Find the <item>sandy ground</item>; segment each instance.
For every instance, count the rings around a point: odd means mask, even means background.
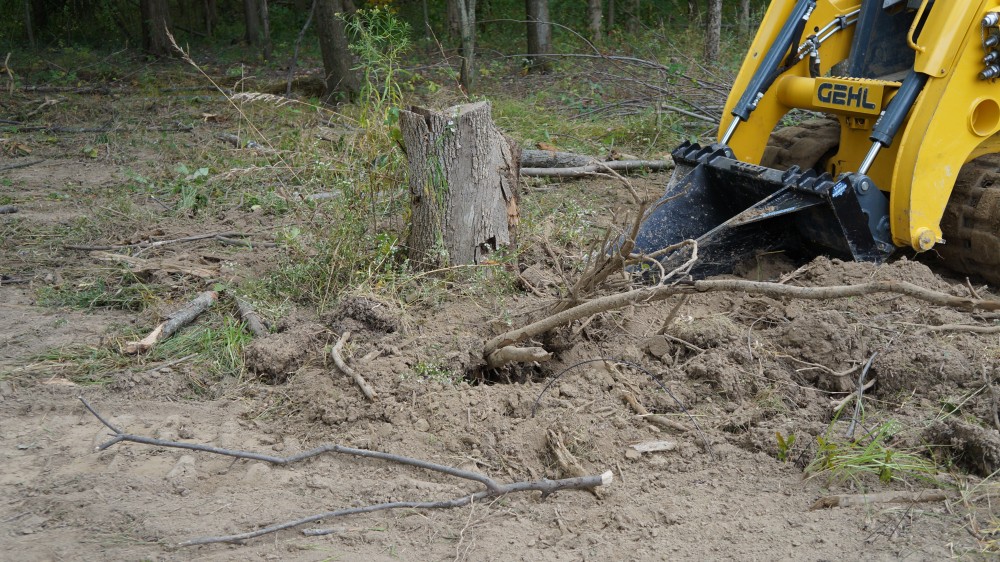
[[[59,248],[59,233],[106,205],[110,192],[137,163],[124,156],[98,164],[52,147],[48,164],[0,173],[19,213],[0,216],[0,274],[28,283],[0,284],[0,550],[8,560],[666,560],[938,560],[950,557],[984,558],[995,516],[981,494],[972,499],[811,510],[818,498],[834,493],[938,488],[940,484],[914,479],[883,484],[871,476],[834,482],[822,475],[806,479],[802,469],[817,456],[817,436],[842,435],[850,415],[835,421],[830,403],[855,388],[858,369],[876,352],[868,377],[878,382],[865,394],[864,430],[892,420],[898,430],[893,446],[939,445],[941,467],[961,490],[983,490],[980,478],[999,467],[992,386],[1000,343],[996,335],[926,329],[943,324],[993,325],[994,316],[961,312],[887,294],[813,303],[740,294],[695,295],[681,307],[665,338],[656,334],[676,300],[604,314],[557,337],[555,359],[541,367],[500,374],[481,371],[482,342],[507,328],[541,316],[551,299],[523,291],[488,303],[460,295],[399,310],[392,302],[349,298],[330,314],[294,309],[279,332],[252,344],[247,358],[256,376],[195,392],[201,374],[189,364],[138,360],[101,374],[106,385],[78,385],[42,353],[81,346],[108,348],[124,326],[150,327],[159,311],[78,310],[37,304],[40,292],[104,264],[87,254]],[[110,433],[81,406],[80,394],[125,431],[140,435],[286,456],[325,443],[384,451],[479,472],[504,483],[612,472],[615,481],[595,492],[522,493],[454,509],[389,511],[327,520],[236,544],[178,547],[178,543],[202,536],[238,533],[326,511],[393,501],[429,501],[461,497],[479,488],[468,482],[408,466],[332,454],[285,466],[126,442],[95,453]],[[804,265],[769,256],[742,269],[742,277],[816,286],[895,278],[961,297],[970,295],[964,279],[902,257],[882,267],[818,258]],[[183,235],[234,224],[274,228],[258,217],[169,218],[137,194],[135,203],[164,235]],[[276,255],[239,248],[220,249],[210,241],[157,254],[204,265],[206,255],[222,255],[235,272],[260,271]],[[345,328],[355,333],[345,353],[379,393],[378,402],[367,402],[352,381],[329,365],[324,351]],[[521,267],[546,292],[546,279],[558,279],[553,261],[540,251],[528,253]],[[590,181],[575,188],[613,205],[626,196],[610,182]],[[152,227],[124,222],[118,230],[98,234],[110,242],[128,241]],[[667,422],[652,424],[622,401],[625,392]],[[636,455],[630,444],[670,440],[672,450]],[[676,402],[640,369],[599,358],[626,359],[661,379]],[[788,451],[779,449],[777,433],[797,438]],[[433,360],[447,376],[433,376],[420,367]],[[642,179],[648,189],[662,189],[663,175]],[[301,529],[332,528],[325,536],[303,536]],[[977,283],[978,294],[993,299],[993,289]],[[546,384],[567,367],[567,371],[540,397]],[[65,189],[69,200],[49,195]]]

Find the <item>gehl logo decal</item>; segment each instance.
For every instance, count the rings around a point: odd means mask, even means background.
[[[831,79],[818,79],[816,85],[814,96],[814,104],[818,106],[836,110],[845,113],[856,113],[875,114],[879,113],[884,93],[884,84],[877,83]]]
[[[821,102],[835,105],[851,107],[862,109],[874,110],[876,105],[868,101],[869,88],[861,86],[849,86],[845,84],[836,84],[824,83],[819,86],[817,90],[817,97]]]

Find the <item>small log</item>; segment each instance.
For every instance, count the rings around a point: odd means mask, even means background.
[[[266,337],[270,332],[261,318],[250,303],[244,300],[234,296],[235,301],[239,315],[250,331],[255,337]]]
[[[558,151],[527,149],[523,149],[521,153],[520,166],[528,168],[561,168],[587,166],[599,160],[590,156]]]
[[[538,167],[534,168],[522,167],[519,174],[524,177],[582,177],[610,171],[629,173],[639,171],[660,171],[673,168],[673,162],[664,160],[647,161],[643,160],[625,160],[621,161],[596,162],[583,166],[561,168],[550,168]]]
[[[183,308],[171,314],[149,334],[141,340],[127,343],[124,348],[125,353],[132,354],[147,352],[159,342],[168,338],[180,329],[190,323],[202,313],[213,305],[218,300],[218,293],[214,291],[207,291],[200,294]]]
[[[368,400],[373,401],[377,400],[378,396],[373,388],[361,375],[348,366],[341,356],[340,352],[344,344],[351,335],[350,331],[345,331],[340,338],[331,351],[331,356],[336,366],[344,373],[352,377]]]
[[[11,214],[19,212],[18,207],[13,205],[0,205],[0,214]]]
[[[552,358],[552,354],[548,352],[542,347],[529,347],[523,348],[508,346],[497,350],[490,354],[487,358],[488,365],[493,368],[500,368],[511,362],[525,363],[538,361],[539,362],[547,361]]]

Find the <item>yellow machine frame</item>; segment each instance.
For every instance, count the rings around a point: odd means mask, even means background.
[[[893,243],[924,251],[943,241],[940,222],[962,165],[983,154],[1000,152],[1000,86],[993,80],[982,80],[978,76],[983,67],[982,19],[989,12],[1000,12],[1000,0],[951,1],[940,9],[926,10],[929,0],[923,0],[907,39],[915,54],[914,70],[930,76],[903,125],[890,146],[880,151],[867,174],[889,195],[890,221]],[[833,65],[848,58],[854,31],[849,28],[831,36],[821,47],[820,78],[811,78],[808,58],[787,70],[764,94],[748,121],[739,124],[727,144],[743,162],[759,164],[769,135],[788,111],[798,108],[838,114],[842,126],[838,152],[830,159],[826,169],[834,175],[857,170],[873,142],[868,139],[879,113],[898,89],[899,82],[828,77]],[[774,0],[768,9],[739,72],[726,105],[719,133],[720,142],[735,118],[731,112],[794,7],[795,0]],[[839,16],[846,16],[860,8],[860,0],[820,0],[806,23],[807,34],[818,30]],[[919,21],[923,27],[915,33]]]

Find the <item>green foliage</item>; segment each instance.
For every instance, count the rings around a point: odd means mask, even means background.
[[[351,35],[350,49],[358,58],[360,63],[357,69],[363,73],[361,98],[363,106],[361,126],[365,128],[392,126],[398,118],[398,108],[403,96],[398,81],[402,57],[410,48],[410,26],[401,20],[386,8],[377,7],[372,9],[359,10],[352,16],[345,19],[348,31]]]
[[[938,471],[934,462],[914,451],[900,450],[892,447],[888,444],[900,430],[900,424],[891,420],[880,425],[873,434],[868,434],[855,440],[836,440],[831,435],[832,431],[825,436],[817,436],[818,451],[815,458],[804,471],[811,476],[824,474],[833,482],[857,481],[866,476],[874,476],[884,483],[895,481],[909,481],[915,478],[931,479]]]
[[[789,456],[796,439],[796,435],[790,434],[786,439],[780,432],[776,432],[776,437],[778,448],[778,453],[777,457],[779,461],[786,462],[789,460]]]
[[[413,373],[418,379],[428,381],[449,385],[453,385],[460,381],[460,375],[442,364],[434,361],[419,361],[413,368]]]
[[[38,291],[39,303],[46,306],[66,306],[82,309],[92,309],[103,308],[134,311],[142,311],[156,299],[155,294],[156,288],[145,284],[128,272],[113,274],[102,277],[85,279],[72,283],[41,287]]]

